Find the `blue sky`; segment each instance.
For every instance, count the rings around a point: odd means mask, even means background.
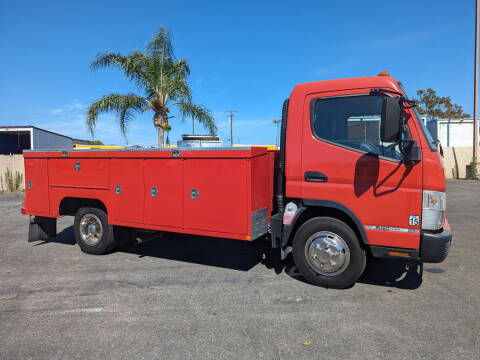
[[[0,0],[0,125],[33,125],[79,138],[91,139],[84,124],[86,107],[94,100],[107,93],[135,91],[134,87],[116,70],[89,71],[89,66],[98,52],[111,51],[126,53],[135,49],[142,49],[162,23],[173,31],[176,55],[189,61],[191,69],[190,81],[195,102],[208,106],[215,115],[221,138],[229,139],[229,128],[226,110],[239,110],[234,119],[234,142],[257,144],[275,143],[276,130],[272,120],[280,117],[282,103],[297,83],[337,78],[374,75],[383,70],[389,70],[392,76],[403,82],[409,94],[413,95],[417,89],[431,87],[441,95],[449,95],[469,113],[473,113],[474,0],[446,1],[352,1],[169,1],[15,1]],[[127,135],[129,144],[156,145],[156,134],[150,114],[145,114],[130,123]],[[99,118],[96,137],[108,144],[124,144],[125,140],[117,128],[113,114]],[[191,132],[191,121],[174,118],[172,122],[171,141],[176,142],[182,134]]]

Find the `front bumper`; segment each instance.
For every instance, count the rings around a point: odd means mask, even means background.
[[[422,231],[420,238],[420,250],[416,249],[393,248],[377,246],[369,246],[373,257],[384,258],[402,258],[406,260],[420,260],[426,263],[439,263],[445,260],[449,252],[452,240],[452,232],[448,222],[445,218],[442,231],[438,232]]]
[[[427,263],[439,263],[445,260],[449,252],[452,240],[452,233],[449,227],[443,229],[442,232],[434,233],[425,231],[421,233],[420,246],[420,260]]]

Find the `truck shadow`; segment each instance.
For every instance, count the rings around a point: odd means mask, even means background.
[[[73,226],[71,226],[66,228],[56,235],[55,237],[46,239],[36,243],[32,246],[39,246],[53,242],[62,244],[67,245],[76,245],[76,242],[74,238]]]
[[[130,246],[120,251],[136,254],[140,257],[155,257],[201,264],[203,265],[221,267],[243,271],[248,271],[256,265],[261,264],[267,268],[272,270],[277,274],[284,273],[300,281],[306,282],[297,270],[290,254],[284,262],[280,260],[280,249],[272,249],[269,242],[261,239],[251,242],[235,240],[177,234],[172,233],[161,239]],[[406,261],[394,259],[379,259],[369,258],[364,273],[357,282],[373,285],[391,287],[402,289],[416,289],[422,284],[423,264],[418,262]]]
[[[419,288],[423,280],[423,263],[418,261],[407,261],[399,259],[383,259],[369,258],[364,272],[358,282],[362,283],[369,284],[413,290]]]
[[[363,274],[357,282],[365,284],[413,290],[419,288],[422,282],[423,272],[423,263],[419,262],[406,261],[394,259],[377,259],[369,257]],[[291,277],[302,282],[308,283],[302,276],[296,268],[290,253],[285,261],[280,261],[279,254],[275,254],[270,260],[268,256],[263,262],[267,268],[273,268],[277,274],[283,271]]]
[[[277,274],[285,273],[295,279],[307,283],[296,269],[290,253],[286,260],[280,261],[280,249],[272,249],[269,242],[262,239],[250,242],[228,239],[197,236],[174,233],[165,233],[165,236],[156,235],[136,236],[140,243],[132,244],[116,251],[137,255],[140,258],[153,257],[225,268],[242,271],[247,271],[260,264],[273,271]],[[357,282],[374,285],[407,289],[416,289],[422,284],[423,264],[418,262],[411,262],[393,259],[377,259],[369,258],[364,273]],[[76,245],[73,232],[73,225],[62,231],[55,237],[37,243],[33,246],[43,245],[49,243],[58,243],[66,245]]]
[[[247,271],[259,264],[262,260],[262,255],[266,247],[263,241],[256,241],[250,242],[228,239],[189,235],[174,233],[168,233],[160,238],[154,238],[142,243],[132,244],[117,251],[139,255],[138,258],[149,257],[154,257],[172,260],[226,268],[243,271]]]

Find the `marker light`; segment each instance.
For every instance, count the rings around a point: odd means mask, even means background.
[[[283,224],[289,226],[293,221],[295,217],[297,210],[298,209],[296,204],[292,202],[290,202],[286,205],[283,217]]]
[[[387,253],[391,256],[398,256],[409,257],[409,253],[394,251],[390,251]]]
[[[390,76],[389,72],[387,71],[383,71],[377,74],[379,75],[376,76]]]
[[[429,230],[438,230],[442,228],[443,224],[446,205],[446,197],[445,193],[441,192],[432,191],[424,190],[423,193],[422,220],[422,229]]]

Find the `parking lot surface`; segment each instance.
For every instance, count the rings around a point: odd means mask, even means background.
[[[126,359],[303,359],[323,359],[480,359],[480,181],[450,181],[447,192],[447,215],[454,232],[454,240],[449,257],[442,264],[409,264],[399,261],[371,260],[361,281],[345,291],[314,287],[301,280],[290,261],[279,262],[277,252],[270,250],[264,242],[245,243],[241,241],[172,234],[128,247],[109,255],[95,256],[83,254],[73,240],[72,217],[59,219],[57,238],[27,244],[28,217],[19,215],[23,197],[0,194],[0,359],[40,358],[45,359],[105,358]]]

